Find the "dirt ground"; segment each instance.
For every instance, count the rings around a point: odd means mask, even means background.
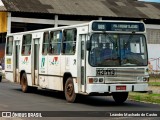
[[[152,93],[160,94],[160,86],[149,86],[148,89],[150,91],[152,91]]]

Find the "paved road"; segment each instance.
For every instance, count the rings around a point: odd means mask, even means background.
[[[42,111],[40,112],[47,111],[51,111],[53,112],[47,112],[50,114],[54,114],[58,116],[54,118],[54,119],[59,120],[65,119],[66,120],[75,119],[74,117],[62,117],[66,114],[71,116],[77,114],[81,114],[78,116],[81,116],[85,117],[84,119],[93,120],[120,119],[124,119],[122,120],[129,119],[139,119],[139,117],[130,117],[132,118],[126,117],[96,117],[93,115],[103,115],[103,113],[105,110],[108,116],[111,110],[112,111],[118,111],[123,113],[125,111],[136,111],[135,113],[139,113],[138,111],[148,111],[146,112],[153,111],[160,111],[160,105],[154,104],[144,103],[127,100],[123,105],[116,105],[112,97],[98,96],[99,97],[88,96],[84,96],[80,97],[80,99],[78,103],[67,103],[64,97],[63,93],[55,92],[53,91],[39,90],[33,93],[22,93],[20,85],[11,83],[9,81],[3,80],[0,84],[0,111]],[[83,112],[72,112],[66,113],[68,112],[63,112],[63,114],[57,115],[61,112],[58,113],[52,111],[55,111],[85,111],[89,113],[86,114],[92,114],[90,115],[95,117],[88,117],[83,116]],[[140,119],[149,120],[158,119],[156,120],[160,119],[156,117],[151,117],[145,118],[147,117],[142,117]],[[29,120],[27,119],[29,118],[16,118],[16,120],[23,119]],[[75,118],[80,120],[83,119],[83,117],[78,117],[80,118]],[[89,112],[90,111],[95,111],[95,113],[93,112]],[[5,118],[0,118],[0,120],[3,119]],[[53,119],[53,118],[47,118],[49,119]],[[99,111],[103,111],[103,112],[99,112]],[[40,118],[43,119],[45,118]]]

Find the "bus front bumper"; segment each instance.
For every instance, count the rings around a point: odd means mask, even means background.
[[[87,84],[87,88],[86,91],[88,94],[93,93],[99,93],[114,92],[132,92],[130,91],[135,92],[143,92],[148,90],[148,84],[146,83],[142,83],[144,84]]]

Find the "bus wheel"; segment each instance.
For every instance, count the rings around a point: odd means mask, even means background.
[[[21,77],[21,88],[24,93],[28,92],[29,88],[27,81],[27,77],[25,73],[23,73]]]
[[[128,92],[113,92],[112,95],[113,98],[117,104],[121,104],[125,102],[127,100],[128,96]]]
[[[69,77],[66,82],[65,85],[65,97],[67,101],[71,103],[75,102],[76,96],[76,92],[75,94],[74,88],[73,79],[70,77]]]

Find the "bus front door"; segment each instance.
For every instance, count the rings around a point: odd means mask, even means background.
[[[20,82],[19,79],[19,59],[20,45],[20,41],[18,40],[16,41],[15,41],[14,45],[15,43],[14,50],[14,54],[15,52],[14,59],[14,67],[13,70],[14,68],[13,72],[14,70],[13,76],[14,74],[14,82]]]
[[[81,59],[80,63],[81,67],[80,72],[80,76],[81,82],[79,84],[79,90],[82,92],[86,92],[86,77],[85,79],[86,73],[86,63],[85,65],[86,61],[86,50],[85,43],[86,45],[87,35],[85,34],[81,35],[80,34],[81,42],[81,49],[80,47],[81,51],[80,49],[81,53],[80,58],[81,56],[80,60]]]
[[[39,75],[38,77],[39,73],[39,46],[40,46],[39,42],[39,38],[35,38],[37,39],[33,39],[33,49],[32,53],[33,51],[32,55],[32,59],[31,57],[32,61],[32,66],[31,64],[32,68],[32,84],[37,86],[39,84],[38,79],[39,81]]]

